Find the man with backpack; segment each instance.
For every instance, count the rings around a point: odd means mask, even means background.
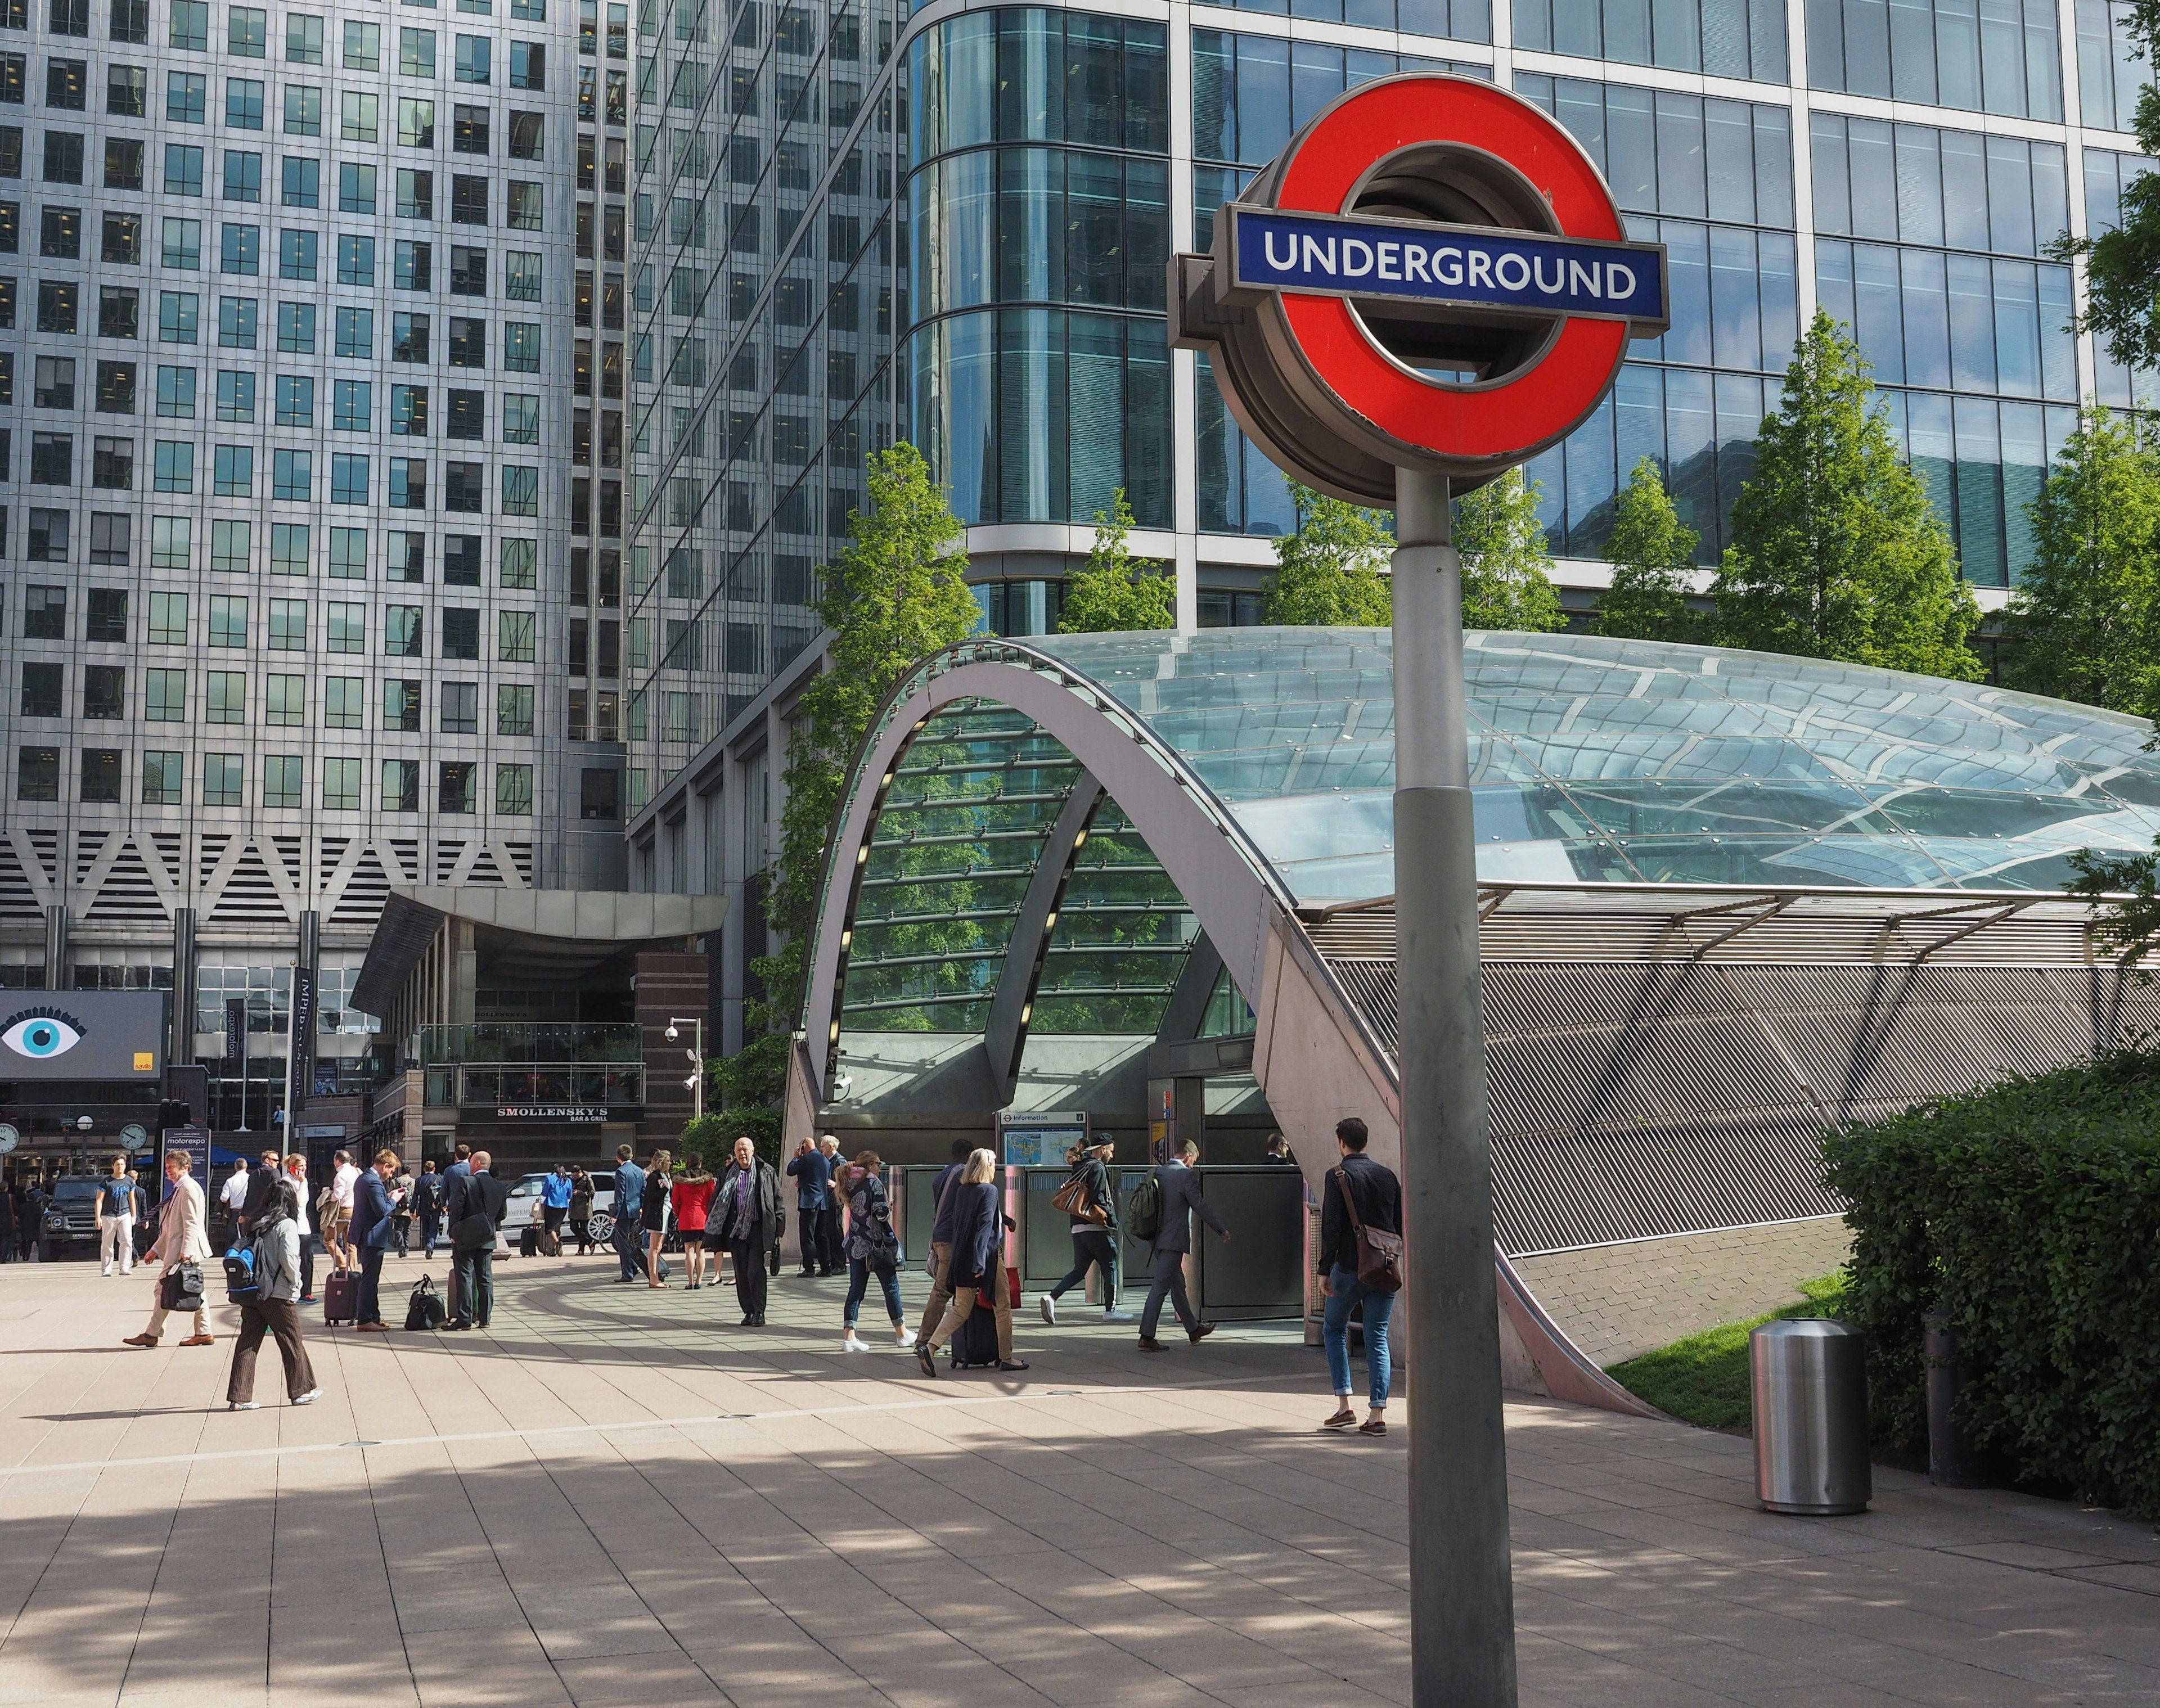
[[[1139,1346],[1145,1352],[1164,1350],[1155,1335],[1165,1297],[1169,1297],[1178,1321],[1195,1344],[1213,1331],[1213,1324],[1201,1324],[1190,1305],[1183,1276],[1183,1263],[1192,1247],[1191,1217],[1196,1213],[1228,1243],[1231,1235],[1202,1193],[1199,1176],[1193,1165],[1199,1152],[1190,1139],[1180,1142],[1175,1156],[1137,1188],[1129,1212],[1134,1237],[1152,1238],[1154,1275],[1141,1318]]]

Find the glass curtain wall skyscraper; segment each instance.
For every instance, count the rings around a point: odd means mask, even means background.
[[[1203,357],[1166,347],[1162,276],[1171,252],[1209,243],[1215,209],[1328,100],[1363,80],[1426,67],[1497,80],[1560,118],[1604,169],[1636,232],[1669,246],[1675,329],[1633,349],[1618,387],[1593,419],[1530,466],[1569,605],[1593,601],[1617,492],[1641,456],[1655,458],[1712,565],[1794,340],[1818,304],[1857,330],[1903,449],[1924,477],[1985,606],[2001,603],[2033,552],[2023,511],[2083,397],[2150,405],[2154,386],[2068,332],[2079,280],[2044,252],[2055,234],[2104,229],[2142,162],[2126,131],[2140,77],[2111,0],[1284,0],[1247,6],[885,8],[816,0],[654,0],[640,20],[633,236],[630,560],[623,712],[633,815],[708,745],[814,634],[818,568],[839,544],[866,450],[905,437],[926,451],[963,521],[986,626],[1017,635],[1054,627],[1062,584],[1119,487],[1139,521],[1135,548],[1173,566],[1185,624],[1249,623],[1290,506],[1282,478],[1236,428]]]
[[[178,986],[182,1034],[216,1031],[226,996],[247,996],[257,1030],[283,1032],[289,968],[307,915],[320,921],[325,1033],[363,1025],[340,1002],[390,884],[608,884],[620,868],[619,753],[577,717],[569,679],[574,551],[593,544],[571,462],[589,368],[594,230],[610,250],[615,395],[620,395],[631,31],[627,6],[575,0],[359,0],[242,5],[220,0],[0,0],[0,647],[7,660],[6,818],[0,840],[0,983]]]

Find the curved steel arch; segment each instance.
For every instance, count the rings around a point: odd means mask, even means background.
[[[804,1023],[813,1085],[829,1085],[846,975],[846,956],[872,834],[895,774],[924,724],[939,711],[959,700],[982,699],[1017,710],[1059,741],[1131,818],[1225,960],[1241,989],[1258,994],[1272,918],[1293,915],[1295,900],[1233,816],[1181,757],[1102,688],[1050,656],[1009,643],[975,642],[934,656],[896,689],[852,771],[857,787],[844,798],[831,844],[821,910],[809,961]],[[1226,845],[1238,857],[1223,861]]]

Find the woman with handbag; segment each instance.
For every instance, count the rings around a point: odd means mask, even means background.
[[[1107,1165],[1114,1150],[1111,1139],[1091,1137],[1089,1142],[1067,1155],[1071,1172],[1053,1197],[1053,1207],[1070,1216],[1074,1259],[1072,1269],[1038,1301],[1043,1321],[1054,1326],[1057,1323],[1056,1300],[1083,1282],[1091,1266],[1100,1270],[1105,1323],[1134,1321],[1132,1315],[1116,1309],[1119,1223],[1115,1194],[1110,1186]]]
[[[1317,1268],[1326,1302],[1322,1334],[1337,1407],[1321,1427],[1338,1432],[1357,1425],[1359,1435],[1385,1435],[1384,1412],[1392,1383],[1388,1333],[1394,1300],[1402,1285],[1402,1186],[1393,1171],[1364,1155],[1368,1132],[1363,1120],[1352,1116],[1338,1123],[1336,1130],[1342,1164],[1329,1174],[1321,1202],[1321,1230]],[[1361,1426],[1350,1404],[1351,1383],[1347,1339],[1351,1312],[1361,1304],[1368,1375],[1369,1412]]]
[[[590,1235],[590,1222],[595,1196],[595,1186],[591,1176],[582,1165],[573,1165],[571,1171],[571,1191],[569,1221],[576,1245],[576,1255],[587,1255],[594,1248]]]
[[[916,1335],[905,1326],[896,1277],[900,1242],[890,1223],[889,1198],[881,1176],[881,1160],[874,1150],[865,1150],[842,1171],[832,1187],[835,1197],[846,1206],[849,1223],[843,1247],[849,1278],[844,1316],[844,1352],[866,1352],[869,1346],[856,1335],[856,1325],[870,1275],[877,1276],[898,1347],[905,1348],[913,1344]]]
[[[126,1339],[124,1344],[149,1349],[158,1346],[167,1316],[176,1310],[192,1312],[195,1332],[180,1342],[184,1346],[212,1346],[201,1267],[211,1256],[205,1226],[205,1199],[200,1186],[193,1179],[187,1154],[175,1150],[166,1154],[164,1171],[171,1188],[160,1211],[158,1235],[146,1256],[159,1268],[155,1304],[145,1332]]]

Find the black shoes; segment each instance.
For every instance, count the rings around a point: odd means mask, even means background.
[[[1203,1323],[1187,1332],[1189,1339],[1192,1342],[1196,1344],[1207,1336],[1213,1332],[1216,1326],[1212,1324]]]
[[[926,1377],[935,1379],[937,1375],[933,1351],[927,1342],[918,1342],[915,1348],[919,1365],[922,1373]]]
[[[1161,1352],[1164,1349],[1159,1340],[1150,1336],[1144,1336],[1140,1338],[1138,1342],[1139,1349],[1145,1352]]]

